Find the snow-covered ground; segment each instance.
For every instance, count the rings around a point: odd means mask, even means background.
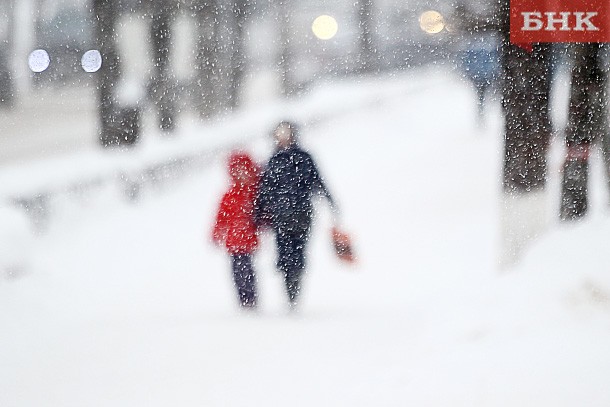
[[[312,152],[340,206],[342,224],[354,237],[359,262],[351,268],[335,260],[329,243],[330,213],[321,201],[308,256],[309,266],[300,313],[288,313],[281,279],[275,269],[272,236],[265,236],[256,260],[262,308],[254,315],[239,312],[230,278],[228,256],[208,242],[216,205],[227,183],[222,152],[178,181],[145,194],[139,202],[129,202],[110,189],[91,196],[64,196],[55,203],[47,232],[35,240],[28,270],[0,280],[0,406],[346,406],[610,406],[610,258],[605,246],[610,236],[610,218],[606,215],[605,194],[594,192],[593,213],[586,221],[564,226],[552,220],[547,233],[534,242],[514,269],[502,270],[498,267],[502,141],[499,105],[490,105],[487,127],[476,127],[474,92],[448,69],[434,69],[392,77],[329,85],[300,102],[240,116],[205,129],[207,138],[187,135],[117,157],[90,159],[74,157],[86,173],[122,171],[131,156],[141,164],[160,155],[159,145],[173,146],[170,155],[224,145],[247,140],[247,147],[263,161],[272,147],[265,134],[284,113],[305,122],[303,144]],[[40,187],[40,176],[63,178],[69,170],[45,171],[50,162],[0,172],[7,180],[23,171],[22,184],[4,190],[12,193]],[[549,212],[556,210],[561,148],[557,142],[552,153]],[[603,183],[596,166],[591,189],[599,191]]]

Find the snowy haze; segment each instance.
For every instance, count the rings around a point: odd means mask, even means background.
[[[585,222],[563,226],[551,219],[558,207],[558,180],[562,149],[560,139],[552,147],[547,232],[528,247],[518,265],[502,271],[498,265],[502,142],[499,103],[489,104],[485,127],[477,126],[474,91],[450,68],[442,67],[378,78],[319,85],[309,96],[290,103],[249,109],[214,124],[181,128],[175,140],[145,139],[137,151],[102,155],[95,151],[1,168],[4,194],[28,194],[46,185],[63,192],[65,184],[99,178],[99,186],[83,193],[61,193],[54,197],[44,233],[21,248],[30,251],[28,268],[0,279],[0,406],[325,406],[610,406],[610,264],[606,246],[610,232],[600,167],[594,161],[592,214]],[[263,161],[270,152],[269,129],[285,115],[303,122],[303,145],[311,151],[341,209],[341,224],[353,235],[358,262],[351,268],[334,259],[330,244],[330,214],[325,202],[318,203],[301,308],[297,314],[288,313],[282,279],[275,270],[272,235],[265,235],[256,259],[261,306],[255,315],[238,311],[227,255],[208,241],[216,207],[228,181],[225,166],[226,153],[238,142]],[[128,200],[121,180],[159,162],[200,152],[205,160],[170,182],[144,187],[137,201]]]

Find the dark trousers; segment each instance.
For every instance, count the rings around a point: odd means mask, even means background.
[[[306,245],[309,235],[309,230],[295,231],[278,231],[276,233],[276,240],[278,256],[277,267],[284,274],[286,290],[291,304],[295,304],[301,289],[301,280],[305,267],[305,251]]]
[[[254,271],[252,264],[252,256],[249,254],[232,254],[232,267],[234,283],[237,290],[241,307],[252,307],[256,306],[257,293],[256,292],[256,281]]]

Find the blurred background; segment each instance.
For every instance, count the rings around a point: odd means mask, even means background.
[[[384,74],[439,62],[455,61],[466,47],[464,35],[446,21],[454,16],[457,6],[451,2],[391,1],[328,2],[248,1],[227,2],[183,1],[138,1],[124,0],[112,2],[75,0],[17,1],[4,0],[0,6],[1,26],[0,72],[2,83],[2,106],[3,160],[82,146],[97,138],[102,146],[117,145],[120,139],[111,123],[127,120],[134,126],[132,133],[122,144],[135,142],[143,125],[171,132],[180,120],[188,121],[195,117],[209,119],[247,105],[277,97],[302,94],[320,81],[365,74]],[[64,122],[61,129],[40,108],[59,109]],[[93,67],[83,68],[83,57],[87,51],[102,51],[92,60]],[[480,14],[492,9],[479,1],[466,6]],[[492,31],[486,31],[485,46],[491,50],[496,48]],[[314,20],[321,16],[321,23],[314,26]]]

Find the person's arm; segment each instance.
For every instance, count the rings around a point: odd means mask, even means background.
[[[219,245],[225,241],[227,236],[228,231],[229,215],[230,217],[229,211],[228,198],[226,194],[225,194],[219,206],[219,209],[216,218],[213,230],[212,235],[213,242]]]
[[[338,208],[330,192],[322,178],[319,171],[312,158],[309,155],[307,158],[309,168],[311,172],[312,178],[312,185],[313,191],[325,197],[328,201],[330,205],[332,211],[335,216],[339,215],[338,214]]]

